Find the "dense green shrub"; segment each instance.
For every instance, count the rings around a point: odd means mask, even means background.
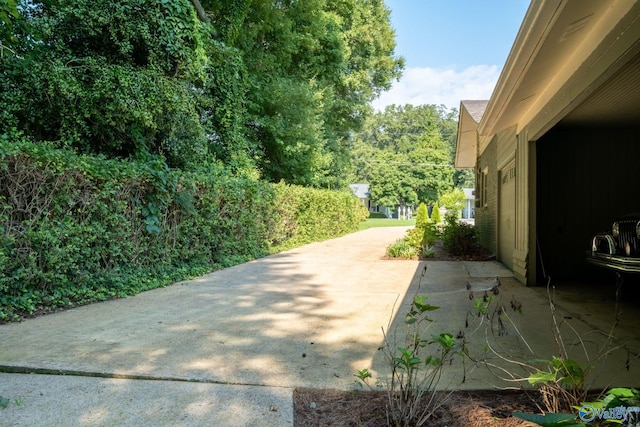
[[[277,200],[275,208],[279,218],[279,222],[275,224],[269,234],[270,246],[276,250],[280,250],[306,243],[326,239],[356,231],[360,222],[368,218],[368,211],[353,194],[351,191],[332,191],[288,185],[282,182],[271,187],[275,189]]]
[[[431,216],[431,222],[434,224],[440,224],[442,221],[438,203],[436,201],[433,206]]]
[[[366,210],[350,192],[334,192],[232,177],[212,166],[207,172],[184,172],[169,169],[162,158],[148,156],[144,159],[122,161],[75,154],[71,151],[57,149],[45,143],[36,143],[0,135],[0,220],[3,230],[0,240],[0,322],[37,312],[129,295],[268,254],[286,247],[337,236],[357,230],[359,222],[366,217]]]
[[[397,258],[410,259],[414,257],[418,256],[418,250],[408,242],[406,238],[402,238],[393,243],[386,248],[386,253],[389,258]]]
[[[387,255],[393,258],[401,257],[404,258],[411,258],[418,255],[425,258],[429,258],[434,256],[433,245],[437,239],[437,233],[435,225],[431,224],[427,224],[422,228],[416,227],[408,229],[405,237],[395,242],[387,248]],[[407,246],[412,248],[412,250],[406,250]]]
[[[420,204],[417,210],[416,217],[416,228],[420,228],[424,229],[429,224],[429,220],[428,211],[425,203],[420,203]]]
[[[423,243],[423,239],[424,233],[423,229],[416,227],[407,230],[407,233],[404,239],[408,244],[418,250],[422,247]]]
[[[423,246],[432,247],[438,238],[439,238],[437,229],[435,224],[428,224],[423,230],[422,242]]]
[[[442,236],[442,241],[445,248],[454,256],[462,256],[467,255],[477,250],[478,249],[476,230],[474,226],[466,223],[459,222],[459,221],[456,215],[446,215],[446,224]]]

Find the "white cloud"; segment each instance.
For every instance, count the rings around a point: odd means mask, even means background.
[[[443,104],[450,109],[454,108],[459,109],[460,100],[470,100],[489,99],[500,74],[500,70],[497,66],[481,65],[475,65],[458,72],[454,69],[406,68],[400,81],[396,82],[390,90],[384,93],[372,103],[373,107],[376,111],[383,111],[386,106],[391,104],[402,105],[408,104],[417,105],[430,104],[439,105]]]

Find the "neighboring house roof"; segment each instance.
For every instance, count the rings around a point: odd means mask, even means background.
[[[365,184],[359,183],[361,184],[350,184],[349,187],[357,197],[361,199],[368,198],[369,196],[369,184]]]
[[[474,167],[478,153],[482,153],[491,136],[503,130],[513,127],[518,135],[526,126],[528,140],[536,140],[560,121],[594,123],[602,120],[633,123],[640,120],[640,63],[640,0],[532,0],[492,95],[479,121],[475,120],[473,104],[461,103],[456,161],[456,167]],[[474,124],[477,130],[473,136]]]

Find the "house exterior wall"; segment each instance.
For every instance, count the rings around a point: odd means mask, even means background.
[[[515,195],[516,181],[518,178],[517,170],[515,164],[515,152],[516,140],[515,127],[511,127],[497,134],[495,139],[497,143],[496,147],[497,177],[497,199],[498,203],[497,216],[497,258],[508,268],[513,269],[513,256],[515,245],[515,227],[518,222],[516,216]]]
[[[509,163],[513,161],[515,157],[516,139],[516,130],[514,126],[501,132],[497,136],[497,166],[499,170],[504,168]]]
[[[476,198],[475,223],[478,234],[479,243],[484,247],[494,253],[497,253],[497,181],[498,177],[497,170],[497,142],[492,139],[477,159],[477,166],[478,176],[476,180]]]
[[[517,171],[512,170],[515,157],[516,137],[515,128],[510,128],[490,139],[483,144],[485,148],[478,158],[477,169],[480,177],[477,179],[476,200],[481,193],[480,201],[476,206],[476,224],[479,234],[480,243],[488,249],[498,254],[499,258],[509,259],[508,266],[512,264],[511,260],[512,254],[503,250],[500,254],[500,201],[501,181],[505,172],[504,168],[509,168],[506,172],[511,174],[511,179],[517,179]],[[509,191],[515,192],[515,186],[511,186]],[[515,198],[515,193],[510,193],[508,197]],[[483,172],[487,177],[482,178]],[[513,240],[513,236],[507,240]]]
[[[515,245],[515,229],[517,221],[516,218],[515,185],[517,176],[516,173],[515,161],[511,161],[499,170],[498,175],[498,240],[498,248],[497,259],[503,263],[508,268],[513,270],[513,257]]]
[[[474,200],[468,199],[466,200],[465,201],[465,205],[463,209],[462,210],[462,219],[473,219],[475,216],[475,204]]]
[[[475,222],[481,244],[488,249],[497,254],[498,259],[511,269],[517,279],[526,284],[536,283],[535,269],[530,270],[530,261],[535,266],[535,247],[531,247],[533,240],[530,235],[535,233],[535,190],[535,173],[532,173],[531,164],[535,165],[535,156],[530,155],[535,143],[527,141],[526,130],[516,133],[516,128],[512,127],[504,130],[490,139],[484,141],[484,150],[478,159],[476,199],[480,193],[480,199],[476,206],[476,217]],[[482,178],[483,170],[488,176]]]
[[[462,188],[465,195],[465,205],[462,211],[462,219],[471,219],[475,218],[475,188]]]

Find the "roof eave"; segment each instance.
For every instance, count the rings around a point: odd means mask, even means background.
[[[454,164],[455,168],[473,168],[476,166],[478,145],[478,125],[482,118],[488,101],[484,100],[474,101],[468,101],[462,100],[460,105],[457,136],[456,153]]]
[[[527,69],[529,64],[535,57],[540,46],[541,35],[545,34],[552,25],[553,18],[562,6],[563,0],[535,0],[530,3],[513,45],[488,104],[482,120],[479,124],[478,131],[479,135],[491,135],[498,132],[500,126],[509,126],[513,124],[500,123],[503,113],[511,101],[514,91],[522,82],[523,76]]]

